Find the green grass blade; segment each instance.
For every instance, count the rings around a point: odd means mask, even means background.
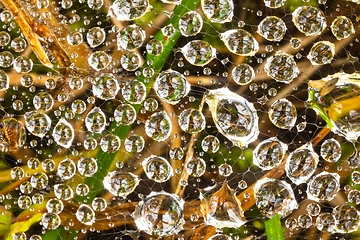
[[[284,238],[284,232],[281,224],[281,220],[279,215],[277,214],[270,219],[266,221],[265,222],[265,229],[267,237],[268,240],[283,240]]]

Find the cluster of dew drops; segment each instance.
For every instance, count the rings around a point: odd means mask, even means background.
[[[89,65],[97,74],[91,78],[71,77],[66,81],[73,92],[89,87],[90,92],[86,100],[74,97],[73,93],[62,92],[55,96],[50,91],[56,89],[58,79],[49,74],[44,83],[45,88],[39,90],[36,85],[37,78],[32,74],[34,62],[25,52],[30,46],[23,34],[13,38],[8,32],[17,27],[11,13],[4,8],[0,14],[0,20],[5,27],[0,32],[0,92],[12,94],[24,86],[32,95],[27,104],[20,96],[12,95],[10,106],[11,111],[2,106],[5,116],[0,122],[0,150],[5,154],[23,150],[41,148],[40,142],[45,142],[58,150],[69,149],[76,160],[69,156],[57,161],[50,157],[42,160],[34,156],[22,160],[10,172],[11,178],[16,181],[26,178],[17,189],[17,196],[10,194],[0,195],[0,203],[13,199],[21,210],[31,209],[34,204],[46,203],[46,210],[40,222],[44,231],[58,229],[61,224],[60,215],[64,208],[64,202],[73,201],[76,195],[86,197],[93,187],[80,182],[74,190],[67,182],[80,175],[85,178],[94,176],[98,170],[97,158],[83,156],[74,146],[83,148],[84,153],[99,148],[106,153],[118,153],[122,145],[126,152],[131,154],[140,153],[145,149],[146,137],[151,138],[156,145],[172,137],[173,124],[177,124],[184,134],[195,135],[205,130],[208,116],[199,108],[185,108],[177,117],[178,122],[174,123],[166,110],[158,110],[162,102],[177,107],[190,93],[191,87],[186,74],[172,69],[162,69],[157,75],[149,62],[147,67],[141,68],[144,60],[138,50],[144,46],[147,54],[157,57],[164,51],[163,40],[148,38],[147,33],[134,22],[152,10],[148,0],[115,0],[109,7],[109,16],[125,24],[122,28],[114,27],[110,30],[116,34],[117,49],[123,52],[119,60],[115,59],[105,50],[96,50],[106,42],[107,30],[99,26],[72,32],[66,37],[68,44],[75,46],[86,43],[93,51],[87,59]],[[332,211],[323,212],[319,203],[334,200],[340,189],[340,174],[323,171],[316,171],[319,161],[338,162],[341,156],[341,144],[332,137],[322,143],[319,156],[309,142],[289,153],[288,146],[275,136],[258,142],[252,153],[253,164],[263,171],[271,170],[286,160],[285,169],[288,181],[264,177],[256,183],[253,190],[257,208],[264,217],[270,218],[277,214],[286,219],[285,224],[289,229],[315,227],[320,231],[335,233],[348,233],[356,231],[360,223],[360,212],[352,205],[347,204],[335,206]],[[225,87],[206,91],[203,97],[217,131],[236,146],[243,149],[259,139],[259,116],[254,104],[238,94]],[[157,236],[171,236],[184,230],[184,199],[177,194],[161,191],[142,196],[131,216],[134,220],[138,230]],[[247,222],[239,200],[225,181],[200,190],[201,211],[205,224],[215,226],[220,232],[224,227],[239,228]],[[271,42],[277,43],[282,41],[287,31],[287,24],[278,16],[263,16],[255,33],[243,29],[245,23],[240,21],[237,27],[220,33],[219,38],[231,54],[253,59],[260,49],[255,34]],[[186,188],[187,178],[199,178],[205,174],[208,163],[199,155],[187,157],[184,148],[176,147],[169,150],[168,155],[170,159],[183,162],[185,174],[173,168],[166,156],[150,155],[140,163],[147,178],[157,183],[166,183],[175,174],[185,178],[178,183]],[[161,28],[163,36],[170,39],[178,31],[185,37],[195,37],[202,31],[204,19],[216,24],[223,24],[233,21],[235,8],[233,0],[202,0],[199,8],[195,11],[187,11],[180,19],[177,27],[170,25]],[[292,14],[292,21],[297,30],[306,37],[319,36],[327,27],[326,16],[319,6],[299,6]],[[267,58],[263,69],[270,78],[282,84],[288,84],[301,74],[293,55],[280,50]],[[142,180],[139,175],[123,169],[119,162],[116,169],[107,173],[102,182],[104,188],[115,197],[125,199],[134,192]],[[204,67],[204,75],[211,75],[211,69],[206,67],[217,57],[217,49],[205,40],[190,40],[179,50],[188,63],[196,67]],[[280,129],[289,130],[296,126],[297,112],[295,105],[285,97],[273,102],[267,114],[272,124]],[[90,203],[83,201],[76,210],[75,215],[80,224],[91,227],[97,222],[97,213],[107,210],[108,202],[104,197],[95,197]],[[335,56],[335,44],[326,40],[313,43],[306,58],[313,66],[330,64]],[[233,66],[229,76],[238,86],[256,88],[250,83],[255,79],[257,70],[245,62]],[[143,123],[144,135],[131,132],[124,140],[106,129],[113,121],[119,126],[130,126],[141,121],[134,105],[142,105],[139,113],[150,113]],[[329,30],[338,41],[354,36],[355,30],[352,21],[345,16],[339,16],[332,20]],[[155,77],[152,87],[157,96],[148,97],[146,83],[135,78],[120,84],[116,70],[108,71],[114,62],[119,63],[122,70],[148,79]],[[307,197],[312,201],[298,218],[288,217],[299,205],[292,185],[298,185],[307,183]],[[209,135],[202,139],[201,147],[204,152],[216,153],[222,144],[217,136]],[[94,103],[99,99],[103,102],[117,100],[120,94],[122,99],[110,115]],[[360,204],[360,191],[348,188],[347,203]],[[261,3],[271,10],[284,7],[285,0],[265,0]],[[103,0],[89,0],[82,3],[93,10],[99,10],[105,6]],[[219,166],[219,174],[227,178],[233,173],[232,166],[225,163]],[[341,122],[337,125],[336,132],[346,138],[351,130],[342,128]],[[46,9],[49,5],[49,0],[37,0],[35,8]],[[62,0],[59,4],[63,10],[70,9],[74,3],[70,0]],[[292,49],[299,49],[302,39],[290,38]],[[21,74],[20,84],[13,84],[10,74]],[[360,183],[360,172],[354,171],[351,176],[354,183]],[[26,239],[26,232],[16,232],[12,239]],[[227,235],[218,233],[210,239],[231,239]],[[88,136],[78,143],[77,131]],[[239,189],[247,189],[247,184],[244,180],[239,182]],[[83,131],[76,130],[75,125],[83,121]],[[161,0],[166,4],[182,4],[177,1]],[[28,239],[34,240],[41,239],[41,235],[35,234]],[[275,97],[277,90],[273,88],[268,94]],[[224,201],[214,200],[227,193]],[[46,197],[45,191],[53,192],[52,197]],[[297,125],[297,130],[302,131],[305,126]],[[85,116],[78,122],[75,116]],[[10,210],[11,205],[6,203],[5,208]],[[197,220],[200,216],[191,216]],[[41,149],[36,152],[41,155]]]

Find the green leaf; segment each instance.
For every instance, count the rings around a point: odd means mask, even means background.
[[[265,222],[265,228],[268,240],[280,240],[284,239],[284,232],[281,224],[281,220],[279,215],[277,214],[270,219],[266,221]]]
[[[3,236],[9,232],[9,229],[11,225],[12,221],[12,213],[9,211],[5,209],[5,207],[0,205],[0,213],[1,211],[0,218],[0,236]]]

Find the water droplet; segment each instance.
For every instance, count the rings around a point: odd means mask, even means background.
[[[13,53],[11,53],[7,51],[2,51],[0,54],[0,67],[7,68],[11,66],[13,64],[14,58],[12,54]]]
[[[333,173],[323,172],[321,173],[316,175],[309,181],[307,189],[308,199],[311,199],[317,201],[330,201],[335,198],[340,188],[340,177],[337,173]]]
[[[93,176],[97,171],[98,168],[96,160],[93,158],[86,158],[82,157],[78,162],[77,164],[77,168],[79,172],[82,176],[89,177]]]
[[[159,156],[155,156],[153,155],[147,158],[141,163],[148,178],[156,182],[160,183],[165,182],[170,179],[171,176],[173,176],[173,170],[171,166],[168,161],[164,158]]]
[[[271,122],[277,127],[283,129],[290,129],[295,125],[297,117],[297,112],[295,106],[289,100],[285,99],[279,99],[274,102],[271,106],[268,112],[268,115]]]
[[[254,37],[248,32],[246,30],[240,29],[232,29],[220,34],[220,39],[224,42],[225,46],[229,49],[229,51],[235,54],[243,56],[251,56],[255,55],[259,48],[258,43]]]
[[[297,185],[304,183],[313,175],[317,167],[319,161],[318,156],[313,149],[310,143],[307,143],[294,151],[290,153],[287,159],[285,168],[287,176],[291,179],[291,181]]]
[[[233,172],[232,166],[226,163],[222,164],[219,167],[219,174],[222,176],[226,177],[230,176]]]
[[[221,23],[230,22],[232,21],[234,8],[233,0],[202,0],[201,2],[201,6],[204,13],[207,18],[212,22],[217,23]]]
[[[23,209],[27,209],[30,208],[31,204],[32,206],[32,201],[30,197],[26,195],[23,195],[19,197],[17,202],[19,207],[19,208]]]
[[[72,144],[74,137],[74,130],[71,124],[68,122],[63,118],[61,118],[56,125],[53,130],[52,136],[57,144],[65,148],[69,148]]]
[[[148,54],[156,56],[163,52],[163,46],[162,42],[156,39],[153,39],[149,41],[146,46],[146,50]]]
[[[100,133],[105,129],[106,121],[106,117],[103,111],[98,107],[94,107],[87,115],[85,119],[85,124],[88,131],[96,133]]]
[[[112,59],[111,55],[108,55],[106,52],[102,51],[98,51],[91,53],[89,57],[88,58],[88,62],[89,64],[94,70],[99,71],[100,71],[106,68],[111,63]]]
[[[183,148],[179,147],[175,147],[171,149],[170,148],[169,154],[170,158],[174,160],[181,160],[184,156],[184,152]]]
[[[102,8],[100,7],[102,7],[104,2],[102,1],[104,0],[87,0],[87,3],[89,7],[90,8],[94,10],[98,10]]]
[[[51,230],[55,230],[56,229],[60,226],[61,222],[61,220],[59,216],[55,213],[44,213],[42,217],[41,223],[45,229]]]
[[[25,125],[28,131],[34,135],[43,138],[51,128],[51,120],[47,114],[35,111],[32,111],[30,112],[25,113],[24,118],[25,116]]]
[[[94,150],[97,146],[97,140],[91,137],[85,139],[83,145],[84,143],[84,148],[87,150]]]
[[[233,142],[233,144],[240,147],[244,147],[256,140],[259,133],[258,126],[258,117],[255,109],[252,103],[248,102],[247,100],[225,88],[214,90],[210,90],[206,99],[207,104],[208,104],[215,124],[220,133]]]
[[[315,224],[317,228],[319,231],[328,232],[333,232],[333,231],[335,227],[335,217],[330,213],[322,213],[316,218],[316,222]]]
[[[59,199],[66,200],[70,200],[74,197],[74,193],[71,187],[67,185],[61,183],[59,184],[55,184],[54,187],[54,192],[55,196]]]
[[[94,48],[100,45],[104,42],[106,35],[105,30],[102,28],[98,27],[94,27],[90,29],[89,29],[86,35],[86,38],[88,43],[91,48]]]
[[[183,131],[191,134],[195,134],[200,132],[205,129],[206,122],[205,121],[205,117],[199,110],[190,108],[182,111],[179,116],[178,121],[180,127]]]
[[[292,37],[290,40],[290,44],[292,48],[296,49],[300,47],[301,45],[301,40],[297,38]]]
[[[14,51],[19,53],[24,51],[27,46],[27,43],[25,39],[21,37],[17,37],[12,40],[10,44],[11,44],[11,47]]]
[[[292,189],[290,185],[284,181],[273,179],[265,178],[261,180],[258,180],[254,188],[254,192],[256,204],[257,207],[261,213],[269,218],[273,217],[275,214],[279,214],[282,217],[284,217],[291,213],[295,209],[297,209],[298,205],[296,201],[295,196]]]
[[[113,153],[118,151],[120,147],[121,143],[121,141],[119,137],[113,134],[106,134],[106,135],[102,137],[99,144],[103,152]]]
[[[220,142],[218,138],[217,137],[212,135],[208,135],[203,139],[201,143],[202,149],[206,152],[211,153],[215,153],[219,150],[220,146]]]
[[[71,45],[75,46],[80,45],[83,41],[83,35],[79,32],[71,32],[67,37],[67,42]]]
[[[9,35],[10,34],[4,31],[0,31],[0,46],[2,47],[7,45],[7,43],[8,45],[11,39],[11,36]]]
[[[308,214],[303,214],[298,217],[298,225],[302,228],[309,228],[312,224],[312,217]]]
[[[299,73],[296,63],[292,55],[285,53],[281,51],[277,51],[274,55],[268,58],[264,68],[264,70],[267,74],[269,76],[275,80],[280,82],[289,83],[293,80],[293,78],[297,77]]]
[[[29,58],[25,56],[18,56],[18,57],[14,59],[13,63],[13,67],[16,72],[21,73],[27,73],[31,71],[33,67],[33,61]]]
[[[81,204],[77,210],[75,215],[76,215],[77,220],[83,224],[91,226],[95,221],[95,213],[88,205],[82,204]]]
[[[303,33],[307,36],[315,36],[321,34],[321,32],[325,29],[326,25],[326,19],[324,13],[319,8],[312,6],[299,6],[292,14],[292,20],[298,30]]]
[[[289,217],[285,220],[285,225],[288,229],[293,230],[297,227],[297,220],[295,218]]]
[[[145,100],[143,104],[145,110],[148,111],[156,111],[158,109],[158,105],[159,105],[157,100],[153,98],[149,98]]]
[[[332,43],[328,41],[320,41],[316,43],[315,43],[310,50],[309,54],[306,56],[313,65],[319,65],[330,64],[333,59],[335,55],[335,45]]]
[[[179,29],[182,35],[187,37],[191,36],[195,36],[197,34],[201,31],[203,24],[202,16],[195,11],[189,11],[182,16],[179,21]]]
[[[251,82],[255,77],[255,72],[253,68],[249,65],[245,63],[244,63],[236,65],[233,69],[232,68],[231,75],[232,79],[238,84],[241,85],[245,85]]]
[[[261,36],[270,41],[281,41],[283,38],[286,32],[287,28],[284,22],[281,18],[274,16],[267,16],[259,23],[257,32],[261,35]]]
[[[350,36],[355,34],[354,26],[353,25],[352,21],[348,18],[344,16],[337,16],[333,21],[330,27],[333,34],[338,40],[344,39],[350,37]]]
[[[170,136],[172,129],[172,123],[169,117],[165,111],[160,111],[162,112],[157,112],[153,114],[146,120],[145,127],[145,131],[147,135],[156,141],[160,142],[165,140]]]
[[[26,194],[31,194],[33,190],[33,187],[29,181],[27,181],[23,182],[20,186],[20,189],[21,193]]]
[[[339,205],[334,208],[332,214],[335,218],[335,232],[340,233],[348,233],[356,231],[358,229],[360,222],[360,215],[359,211],[355,208],[351,206],[347,205]]]
[[[76,171],[76,166],[74,162],[71,159],[67,158],[63,160],[59,163],[57,170],[57,173],[60,178],[64,180],[66,180],[70,179],[75,175]]]
[[[233,228],[238,228],[245,224],[246,220],[244,216],[240,201],[238,199],[235,194],[235,191],[228,186],[227,181],[222,182],[224,183],[218,183],[213,186],[206,188],[200,192],[201,205],[200,209],[204,217],[206,224],[211,225],[217,228],[222,228],[226,227]]]
[[[45,188],[48,184],[48,177],[45,173],[37,172],[30,178],[30,182],[32,186],[36,189],[41,190]]]
[[[264,0],[265,6],[271,8],[278,8],[284,5],[285,1],[286,0]]]
[[[278,140],[276,137],[273,137],[263,141],[257,145],[253,152],[253,164],[254,164],[263,170],[268,170],[272,169],[280,164],[283,160],[288,147],[287,146],[287,145]]]
[[[207,64],[213,60],[216,56],[216,49],[212,47],[209,43],[201,40],[193,40],[186,44],[181,50],[186,60],[191,64],[197,66],[203,66]]]
[[[89,192],[90,190],[87,184],[79,184],[77,185],[75,190],[77,195],[82,196],[86,196]]]
[[[117,20],[122,21],[129,21],[134,20],[141,17],[147,12],[150,10],[150,6],[148,0],[139,0],[135,1],[127,0],[117,0],[111,5],[110,10],[115,16]]]
[[[104,198],[100,197],[96,197],[92,202],[92,208],[96,211],[100,211],[100,212],[105,210],[107,207],[107,202]]]
[[[126,151],[130,153],[139,153],[143,150],[145,145],[145,141],[143,137],[139,135],[134,134],[126,138],[124,144]]]
[[[26,140],[26,131],[22,123],[17,120],[13,118],[8,118],[6,117],[0,120],[0,150],[3,152],[14,152],[16,151],[24,145]]]
[[[192,157],[186,164],[186,170],[189,176],[197,178],[202,176],[205,173],[206,169],[206,163],[202,158],[198,157]]]
[[[62,0],[61,3],[62,8],[67,9],[71,8],[71,7],[73,4],[72,0]]]
[[[86,108],[86,104],[83,100],[79,99],[77,99],[72,102],[71,107],[72,111],[77,114],[81,114],[85,112]]]
[[[170,236],[175,234],[182,230],[185,222],[183,214],[183,209],[184,201],[176,195],[163,192],[152,192],[143,200],[139,202],[132,216],[138,229],[144,231],[150,235],[163,236]]]
[[[355,189],[356,190],[352,190],[348,193],[347,198],[348,202],[351,203],[356,204],[356,205],[360,204],[360,191]]]
[[[117,38],[118,50],[134,50],[142,46],[143,43],[146,37],[146,35],[145,31],[141,29],[141,28],[134,24],[133,24],[124,28],[117,34]]]
[[[122,125],[130,125],[136,120],[136,116],[137,116],[135,108],[132,105],[128,104],[120,104],[114,111],[114,115],[115,121]]]
[[[143,83],[137,80],[131,80],[127,82],[126,82],[124,86],[121,90],[124,99],[130,103],[135,104],[140,104],[145,100],[146,96],[146,91],[147,93],[146,87]]]
[[[49,199],[46,204],[46,208],[48,212],[54,213],[56,214],[60,214],[64,208],[64,204],[63,204],[62,200],[55,198],[51,198],[53,199]]]
[[[124,198],[128,195],[133,192],[138,185],[140,181],[139,177],[137,175],[133,174],[130,172],[122,172],[119,170],[114,170],[116,171],[109,172],[103,181],[104,188],[106,189],[115,196],[119,196]]]
[[[336,140],[332,138],[333,139],[328,139],[321,144],[320,154],[322,158],[326,161],[331,162],[337,162],[340,158],[342,153],[340,143]]]

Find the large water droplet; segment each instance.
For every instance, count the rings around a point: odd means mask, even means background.
[[[150,10],[150,6],[148,0],[139,0],[135,1],[131,0],[117,0],[111,5],[110,10],[115,16],[117,20],[124,21],[129,21],[134,20],[143,16],[146,12]]]
[[[284,5],[285,1],[286,0],[264,0],[265,6],[271,8],[278,8]]]
[[[267,16],[259,23],[257,32],[263,37],[266,39],[270,41],[281,41],[283,38],[285,34],[287,29],[286,26],[284,22],[281,18],[274,16]]]
[[[106,35],[105,30],[102,28],[98,27],[94,27],[90,29],[89,30],[86,35],[87,41],[90,47],[94,48],[100,45],[104,42]]]
[[[41,223],[44,228],[49,230],[53,230],[57,229],[60,225],[61,224],[61,220],[59,216],[55,213],[44,213],[42,217]]]
[[[124,144],[126,151],[130,153],[137,153],[141,152],[144,148],[145,145],[145,141],[143,137],[139,135],[134,134],[126,138]]]
[[[290,129],[295,125],[297,117],[297,112],[295,107],[289,100],[285,99],[279,99],[272,104],[268,112],[268,115],[270,120],[273,124],[279,128],[284,129]]]
[[[245,63],[244,63],[237,65],[232,69],[231,74],[232,79],[238,84],[241,85],[245,85],[251,82],[255,77],[255,72],[253,68],[249,65]]]
[[[333,21],[330,27],[333,34],[338,40],[344,39],[349,37],[355,33],[354,27],[352,21],[348,18],[344,16],[337,16]]]
[[[139,104],[143,102],[145,100],[146,96],[146,86],[141,82],[137,80],[131,80],[127,82],[126,82],[124,86],[121,90],[124,99],[130,103],[135,104]]]
[[[335,197],[340,189],[340,177],[337,173],[333,173],[323,172],[315,176],[309,181],[307,189],[308,199],[312,199],[316,201],[330,201],[335,198]]]
[[[114,115],[115,121],[122,125],[130,125],[136,120],[136,116],[137,116],[135,108],[132,105],[128,104],[120,104],[114,111]]]
[[[25,116],[25,125],[29,132],[38,137],[43,138],[51,128],[51,120],[49,116],[44,113],[38,112],[36,111],[33,111],[25,113],[24,118]]]
[[[48,183],[48,177],[45,173],[37,172],[30,178],[30,182],[32,186],[36,189],[41,190],[47,187]]]
[[[316,43],[315,43],[310,50],[309,54],[306,56],[313,65],[319,65],[330,64],[333,59],[335,55],[335,45],[332,43],[328,41],[320,41]]]
[[[103,152],[113,153],[119,150],[121,144],[121,140],[120,139],[117,135],[111,134],[106,134],[106,135],[102,137],[99,144]]]
[[[307,36],[313,36],[321,34],[321,32],[325,29],[326,25],[326,19],[324,14],[319,8],[312,6],[299,6],[292,14],[292,20],[298,30],[303,33]]]
[[[287,145],[278,140],[276,137],[273,137],[263,141],[257,145],[253,152],[253,163],[257,166],[263,170],[268,170],[272,169],[280,164],[283,160],[288,147],[287,146]]]
[[[147,158],[141,163],[148,178],[156,182],[162,183],[170,179],[170,178],[173,174],[173,170],[171,166],[168,161],[165,158],[158,156],[151,155],[153,156],[151,156]]]
[[[203,21],[201,15],[199,14],[195,11],[189,11],[182,16],[179,21],[179,29],[182,35],[187,37],[192,36],[194,36],[200,32],[203,26]]]
[[[139,177],[137,175],[133,174],[130,172],[122,172],[119,170],[114,170],[116,171],[109,172],[103,181],[104,188],[106,189],[115,196],[125,197],[134,191],[135,189],[138,185],[140,181]]]
[[[144,200],[140,201],[136,207],[135,211],[132,215],[139,230],[145,231],[147,233],[151,235],[162,236],[170,236],[177,233],[183,229],[183,224],[185,223],[183,213],[183,209],[184,201],[176,195],[163,192],[153,192],[148,196]]]
[[[99,77],[98,76],[92,84],[93,95],[101,99],[106,100],[114,99],[116,96],[120,88],[118,82],[118,80],[111,74],[104,74]]]
[[[79,172],[82,176],[89,177],[93,176],[97,171],[98,167],[96,160],[93,158],[82,158],[78,161],[77,166],[77,168]]]
[[[82,223],[83,224],[91,226],[95,221],[95,213],[88,205],[82,204],[81,204],[77,210],[75,214],[78,221]]]
[[[206,152],[210,153],[214,153],[218,151],[220,147],[220,143],[219,139],[215,136],[211,135],[208,135],[203,139],[201,143],[202,149]]]
[[[211,22],[218,23],[223,23],[232,21],[234,8],[233,0],[202,0],[201,3],[202,9],[205,15]]]
[[[11,53],[7,51],[2,51],[0,54],[0,67],[7,68],[11,66],[13,64],[14,58],[12,54],[13,53]]]
[[[360,213],[357,209],[352,206],[348,205],[339,205],[334,208],[332,214],[335,218],[335,232],[340,233],[348,233],[356,231],[358,229],[360,222]]]
[[[186,168],[186,170],[189,176],[196,177],[196,178],[200,177],[205,173],[206,169],[206,163],[202,158],[198,157],[192,157],[187,162],[185,166]]]
[[[284,217],[291,213],[295,209],[297,209],[298,205],[296,201],[295,196],[292,189],[290,185],[284,181],[273,179],[265,178],[258,181],[254,187],[254,192],[256,204],[257,207],[261,213],[269,218],[273,217],[275,214],[279,214],[282,217]]]
[[[335,221],[336,221],[334,216],[330,213],[322,213],[316,218],[316,222],[315,224],[317,228],[319,231],[328,232],[333,232],[333,231],[335,227]]]
[[[224,42],[225,46],[229,49],[229,51],[235,54],[243,56],[251,56],[255,55],[259,48],[258,43],[254,37],[248,32],[246,30],[240,29],[232,29],[220,34],[220,39]]]
[[[264,71],[272,78],[277,81],[287,83],[291,82],[294,78],[298,76],[299,72],[295,61],[292,55],[285,53],[281,51],[277,51],[274,55],[268,58],[264,68]]]
[[[66,200],[70,200],[74,197],[74,193],[72,188],[69,186],[62,183],[58,184],[55,184],[54,187],[54,192],[55,196],[59,199]]]
[[[76,171],[76,166],[74,162],[71,159],[67,158],[63,160],[59,163],[57,170],[57,173],[60,178],[64,180],[66,180],[70,179],[75,175]]]
[[[208,104],[215,124],[220,133],[232,141],[235,146],[244,147],[256,140],[259,133],[258,126],[258,118],[256,110],[253,105],[245,99],[225,88],[214,90],[210,90],[206,99],[207,104]]]
[[[87,115],[85,119],[85,124],[87,128],[88,131],[96,133],[100,133],[105,129],[106,123],[106,117],[103,111],[98,107],[94,107]]]
[[[203,66],[207,64],[213,60],[216,56],[216,49],[211,46],[208,42],[200,40],[194,40],[187,43],[182,49],[181,47],[181,51],[187,61],[191,64],[197,66]]]
[[[5,152],[14,152],[24,145],[26,140],[26,131],[22,123],[17,120],[13,118],[4,118],[0,120],[0,151]]]
[[[157,112],[153,114],[146,120],[145,127],[146,134],[153,139],[160,142],[165,140],[170,136],[172,129],[172,123],[169,117],[165,111],[160,111],[162,112]]]
[[[92,53],[91,53],[89,57],[88,58],[88,62],[89,64],[94,70],[99,71],[100,71],[106,68],[111,63],[112,59],[111,55],[110,55],[103,51],[97,51]]]
[[[63,118],[61,118],[56,125],[53,130],[52,136],[57,144],[65,148],[69,148],[71,145],[74,138],[74,130],[71,124],[68,122]]]
[[[163,52],[163,46],[162,42],[156,39],[153,39],[149,41],[146,46],[146,50],[148,54],[156,56]]]
[[[340,159],[342,152],[340,144],[338,141],[332,138],[333,139],[328,139],[321,144],[320,154],[322,158],[326,161],[331,162],[336,162]]]
[[[128,26],[124,28],[117,34],[117,38],[118,50],[134,50],[142,46],[143,43],[145,39],[146,35],[145,31],[141,29],[141,28],[134,24]]]
[[[200,111],[196,109],[189,108],[182,111],[179,116],[178,121],[180,127],[183,131],[191,134],[195,134],[200,132],[205,129],[206,122],[205,120],[205,116]]]

